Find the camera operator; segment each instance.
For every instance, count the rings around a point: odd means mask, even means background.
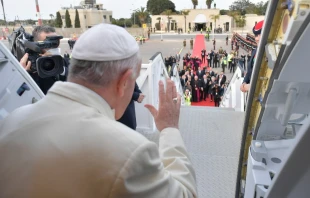
[[[47,92],[52,86],[56,81],[66,81],[66,79],[68,71],[68,63],[67,65],[65,61],[63,61],[64,71],[62,74],[50,77],[42,78],[40,77],[36,71],[31,71],[31,61],[28,60],[30,54],[26,53],[20,60],[20,64],[27,70],[30,75],[40,88],[45,95]],[[45,25],[41,26],[38,26],[33,30],[32,35],[35,42],[39,42],[45,40],[47,36],[58,36],[56,33],[55,28]],[[41,56],[47,56],[51,55],[49,51],[51,49],[44,49],[41,51],[44,53],[39,55]]]

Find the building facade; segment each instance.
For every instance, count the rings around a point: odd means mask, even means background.
[[[189,13],[186,17],[183,15],[170,15],[170,25],[167,15],[152,15],[152,28],[156,28],[157,31],[167,31],[169,26],[170,31],[176,31],[181,28],[183,32],[187,32],[188,30],[195,31],[201,31],[201,29],[204,31],[208,29],[220,28],[224,32],[231,32],[236,29],[236,25],[232,17],[227,15],[220,15],[220,9],[184,9],[189,11]],[[264,16],[259,16],[255,14],[246,15],[246,25],[242,28],[246,31],[250,31],[252,29],[256,22],[264,19]],[[215,21],[213,16],[218,16],[219,18]],[[161,21],[161,24],[158,22]]]
[[[112,11],[110,11],[103,9],[103,5],[101,4],[96,4],[93,6],[78,6],[70,7],[68,8],[64,7],[60,10],[59,10],[61,17],[63,21],[63,27],[65,27],[65,14],[67,9],[68,11],[71,19],[72,25],[72,27],[75,27],[75,22],[76,8],[78,11],[81,28],[86,29],[91,27],[100,23],[111,23],[112,19]]]

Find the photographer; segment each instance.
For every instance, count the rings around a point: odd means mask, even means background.
[[[40,88],[45,95],[47,92],[52,86],[56,81],[66,81],[66,77],[68,72],[68,66],[65,61],[61,61],[63,62],[63,72],[59,75],[52,76],[44,78],[43,78],[39,76],[37,71],[32,71],[31,68],[31,61],[29,61],[29,55],[27,52],[20,60],[20,64],[27,70],[30,75]],[[55,36],[59,36],[56,33],[54,28],[49,26],[43,25],[45,26],[38,26],[33,30],[32,34],[34,42],[41,42],[45,41],[47,37]],[[39,55],[43,57],[46,56],[54,55],[56,54],[51,54],[51,50],[56,49],[58,48],[55,48],[51,49],[42,49],[43,54]]]

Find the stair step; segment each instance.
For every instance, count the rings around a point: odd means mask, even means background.
[[[186,109],[184,108],[188,109],[186,108],[192,109],[203,110],[218,111],[235,111],[235,109],[233,108],[215,107],[203,106],[182,106],[181,109]]]
[[[196,175],[199,197],[217,198],[224,197],[234,197],[238,166],[239,155],[241,143],[244,116],[244,112],[233,111],[235,109],[228,108],[208,107],[186,106],[182,106],[181,111],[179,124],[182,137],[196,172]],[[142,131],[139,133],[141,133],[150,140],[158,144],[159,138],[159,132]]]

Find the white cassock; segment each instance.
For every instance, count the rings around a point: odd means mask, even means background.
[[[168,198],[197,197],[195,174],[187,153],[179,130],[172,128],[166,128],[160,134],[159,147],[137,132],[116,121],[114,112],[104,99],[91,90],[77,84],[66,82],[56,82],[43,99],[32,105],[27,105],[16,110],[0,123],[0,197],[7,198],[149,198]]]

